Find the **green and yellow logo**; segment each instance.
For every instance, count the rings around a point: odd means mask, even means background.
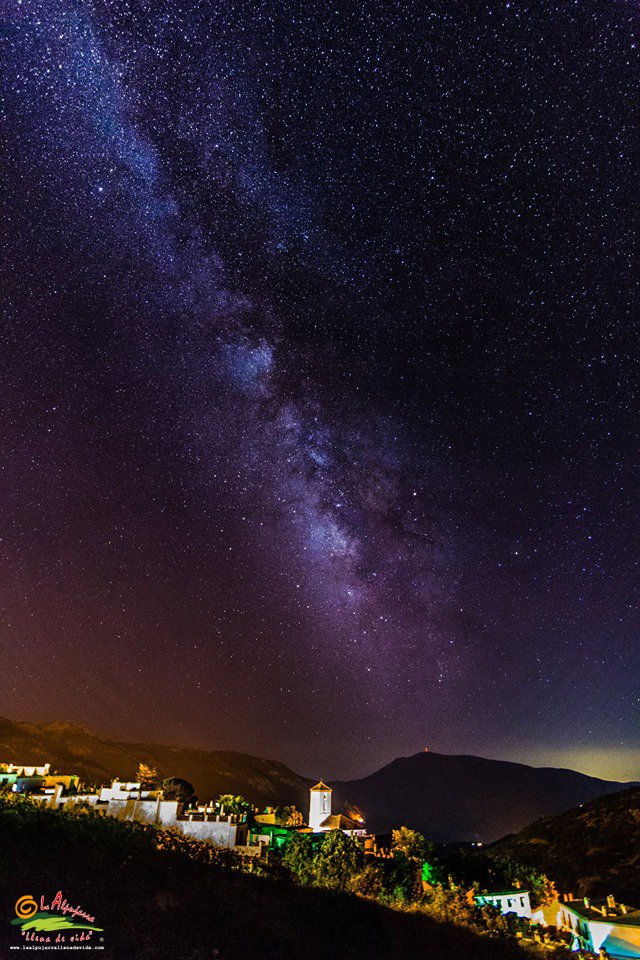
[[[19,927],[23,937],[30,942],[41,942],[71,943],[90,939],[93,932],[102,932],[103,928],[95,925],[95,918],[67,901],[60,890],[49,904],[43,895],[38,902],[31,894],[21,896],[15,903],[15,918],[10,922]],[[55,941],[50,939],[50,934],[57,934]]]

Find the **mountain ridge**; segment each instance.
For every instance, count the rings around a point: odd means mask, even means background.
[[[542,816],[549,816],[600,796],[624,789],[633,784],[596,778],[566,768],[532,767],[512,761],[501,761],[469,755],[450,755],[425,752],[402,758],[397,758],[367,777],[333,784],[336,794],[361,809],[369,828],[383,832],[395,825],[407,823],[438,841],[475,841],[490,842],[518,830]]]
[[[107,782],[116,777],[133,780],[140,760],[156,767],[161,777],[180,776],[191,781],[202,799],[210,799],[224,792],[249,794],[256,803],[268,805],[282,802],[285,795],[299,806],[307,800],[311,779],[302,777],[278,761],[256,757],[235,751],[211,751],[143,742],[111,740],[98,735],[84,726],[63,722],[36,724],[14,721],[0,717],[0,756],[3,760],[24,763],[51,762],[53,768],[78,773],[83,781],[92,784]]]
[[[560,813],[579,804],[626,788],[634,784],[597,779],[567,768],[538,767],[470,755],[423,752],[394,759],[364,778],[332,782],[335,811],[355,805],[362,811],[368,828],[382,833],[403,824],[420,830],[435,841],[494,841],[519,830],[538,819]],[[180,776],[192,782],[201,799],[207,800],[228,792],[243,794],[260,806],[294,803],[306,816],[310,786],[319,779],[301,776],[281,762],[235,751],[208,750],[108,739],[79,724],[61,720],[38,724],[0,718],[0,760],[23,763],[49,763],[60,772],[77,773],[85,783],[99,784],[115,778],[133,779],[140,760],[157,768],[160,777]]]

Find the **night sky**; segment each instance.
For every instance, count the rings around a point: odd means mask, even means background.
[[[620,0],[473,2],[466,0],[229,0],[1,0],[0,139],[2,154],[0,508],[0,713],[19,720],[75,720],[110,736],[243,751],[283,760],[308,776],[353,776],[421,748],[564,765],[618,778],[640,776],[640,504],[638,264],[637,4]]]

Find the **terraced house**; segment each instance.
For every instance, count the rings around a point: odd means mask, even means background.
[[[582,950],[614,960],[629,960],[629,958],[640,958],[640,909],[616,902],[612,895],[603,900],[591,900],[587,898],[559,903],[558,926],[572,934],[573,939],[572,946],[574,950]]]

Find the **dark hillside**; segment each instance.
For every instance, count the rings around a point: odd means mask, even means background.
[[[603,797],[556,816],[539,820],[518,833],[493,845],[487,853],[494,858],[509,858],[546,873],[555,880],[559,888],[576,896],[603,897],[613,893],[620,901],[640,906],[640,788],[636,787]]]
[[[119,742],[104,739],[82,726],[61,722],[38,724],[20,723],[0,718],[0,760],[21,763],[50,763],[59,772],[78,773],[84,782],[97,784],[108,783],[115,777],[131,781],[135,776],[139,760],[157,768],[160,777],[180,776],[190,781],[201,799],[208,800],[225,792],[245,795],[258,805],[295,803],[304,811],[308,806],[308,788],[311,782],[295,773],[281,763],[230,751],[208,751],[164,746],[156,744]]]
[[[425,916],[394,911],[357,897],[297,887],[290,882],[238,873],[223,865],[206,865],[156,847],[154,830],[91,815],[71,815],[38,808],[26,801],[16,804],[0,798],[0,958],[11,956],[10,945],[21,942],[17,926],[11,925],[16,901],[26,894],[51,899],[59,889],[70,903],[92,914],[103,931],[93,936],[104,937],[104,960],[324,960],[331,956],[355,960],[523,960],[535,956],[512,941],[493,939],[447,923],[439,923]],[[30,956],[51,956],[36,950]]]

